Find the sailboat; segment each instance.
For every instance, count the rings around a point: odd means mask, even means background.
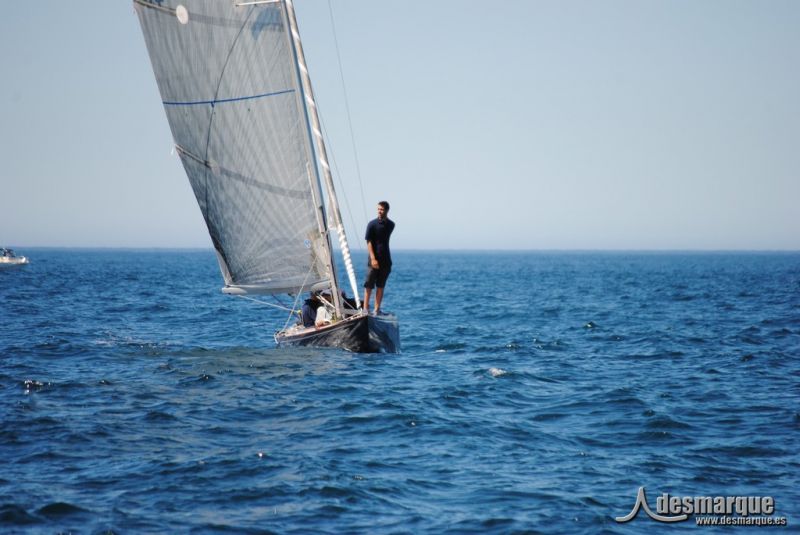
[[[339,207],[292,0],[132,0],[139,19],[175,145],[208,228],[224,282],[223,293],[248,298],[265,295],[294,297],[285,326],[274,334],[278,345],[335,347],[356,352],[397,352],[400,348],[398,319],[393,315],[372,315],[361,309],[351,255]],[[330,309],[331,322],[321,327],[294,325],[301,296],[304,292],[327,293],[323,303]],[[337,273],[332,233],[338,236],[339,249],[356,305],[348,306]]]

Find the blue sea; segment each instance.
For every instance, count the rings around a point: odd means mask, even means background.
[[[32,262],[27,267],[0,270],[0,533],[619,533],[752,531],[696,526],[697,515],[673,524],[653,520],[643,509],[627,524],[615,520],[632,512],[642,486],[653,514],[659,497],[772,497],[775,511],[763,517],[786,520],[787,526],[751,530],[800,531],[800,253],[397,252],[383,307],[401,317],[401,354],[359,355],[338,350],[276,349],[272,335],[288,320],[284,311],[220,294],[221,279],[213,251],[20,249]],[[355,264],[363,273],[363,252]]]

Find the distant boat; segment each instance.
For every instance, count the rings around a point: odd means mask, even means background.
[[[29,260],[24,256],[17,256],[13,250],[8,248],[0,248],[0,268],[19,266],[28,264]]]
[[[396,352],[400,348],[398,319],[393,315],[371,316],[360,308],[358,289],[298,29],[292,0],[133,0],[143,33],[174,141],[208,228],[224,280],[223,293],[240,296],[288,294],[294,298],[285,327],[274,334],[277,344],[334,347],[359,352]],[[294,325],[303,292],[329,290],[326,305],[332,317],[330,324],[319,328]],[[355,298],[355,308],[347,306],[338,281],[330,231],[337,233],[346,272]]]

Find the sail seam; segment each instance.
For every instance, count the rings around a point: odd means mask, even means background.
[[[213,105],[224,103],[228,103],[262,98],[281,95],[295,92],[295,89],[288,89],[280,91],[260,94],[256,95],[230,98],[224,99],[218,99],[199,101],[162,101],[163,105],[168,106],[178,106]]]
[[[149,0],[134,0],[134,3],[141,5],[144,7],[150,8],[159,11],[173,15],[177,14],[176,13],[175,9],[170,8],[161,6],[156,4]]]
[[[250,7],[249,12],[241,23],[238,31],[229,48],[224,62],[220,71],[214,96],[215,101],[219,95],[221,85],[230,61],[231,56],[253,12],[254,8]],[[211,113],[208,119],[208,123],[206,132],[205,157],[205,161],[209,161],[209,150],[211,139],[212,129],[215,117],[214,106],[212,105]],[[209,197],[209,186],[208,188],[210,166],[206,166],[204,177],[204,199],[206,207],[211,205]],[[214,235],[212,233],[212,242],[229,271],[230,264],[227,253],[223,248],[219,247]],[[212,226],[212,222],[204,212],[204,218],[211,234]],[[216,222],[213,227],[216,228]]]
[[[182,147],[176,144],[175,147],[179,154],[197,162],[213,172],[237,181],[246,185],[286,197],[304,200],[308,198],[308,193],[302,190],[293,190],[258,181],[257,179],[250,177],[201,158]]]

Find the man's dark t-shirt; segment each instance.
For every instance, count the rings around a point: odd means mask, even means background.
[[[315,299],[306,299],[301,309],[301,312],[303,324],[304,327],[311,327],[315,325],[317,307],[320,305],[319,301]]]
[[[395,223],[387,218],[381,220],[377,218],[368,223],[366,231],[365,240],[371,242],[375,256],[381,268],[387,267],[391,267],[392,263],[389,242],[391,234],[395,227]],[[369,257],[367,260],[369,265]]]

